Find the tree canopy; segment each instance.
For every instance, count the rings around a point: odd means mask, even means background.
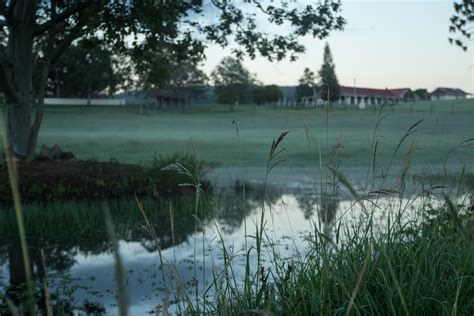
[[[187,61],[183,61],[182,63],[176,64],[170,73],[170,78],[164,85],[165,88],[177,91],[179,93],[185,95],[189,99],[198,99],[204,96],[207,90],[207,86],[209,78],[195,63]]]
[[[276,102],[282,99],[283,99],[283,94],[279,87],[275,85],[257,85],[252,88],[251,95],[252,101],[259,105],[271,102]]]
[[[429,100],[430,98],[430,94],[427,89],[416,89],[414,92],[415,95],[421,100]]]
[[[299,79],[299,83],[296,89],[295,93],[295,97],[297,101],[300,101],[302,97],[313,96],[314,96],[316,87],[316,78],[314,72],[310,70],[307,66],[304,70],[302,77]]]
[[[218,103],[231,104],[237,102],[241,103],[250,101],[251,97],[250,95],[252,87],[256,81],[254,77],[243,65],[239,59],[230,57],[225,57],[216,67],[211,74],[214,84]]]
[[[227,46],[232,42],[234,55],[240,57],[246,54],[252,58],[259,54],[270,60],[280,60],[287,57],[293,60],[306,49],[297,38],[308,35],[321,39],[328,36],[331,31],[342,29],[346,21],[340,16],[341,7],[339,0],[327,0],[317,4],[304,6],[285,0],[269,2],[265,4],[255,0],[250,0],[238,5],[226,0],[213,0],[209,3],[200,0],[184,1],[173,0],[169,1],[144,0],[140,1],[85,0],[70,1],[61,0],[1,0],[0,5],[0,86],[7,99],[8,137],[11,149],[19,156],[32,157],[35,151],[37,138],[42,119],[47,77],[51,69],[55,67],[66,50],[75,40],[89,36],[97,36],[117,54],[125,55],[136,73],[142,75],[156,85],[163,84],[170,77],[173,62],[189,61],[194,62],[201,60],[207,42]],[[259,26],[263,22],[275,27],[284,26],[290,31],[269,33]]]
[[[121,74],[115,64],[116,62],[111,51],[104,47],[98,39],[82,39],[70,47],[59,61],[55,70],[50,72],[48,86],[50,93],[58,97],[73,97],[88,98],[92,95],[101,93],[112,94],[123,80]]]
[[[328,100],[328,95],[331,102],[337,99],[339,95],[339,85],[337,77],[335,71],[335,66],[330,49],[329,45],[326,43],[324,51],[323,63],[319,72],[320,82],[319,87],[321,98],[324,100]]]

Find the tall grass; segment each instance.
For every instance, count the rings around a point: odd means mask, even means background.
[[[117,298],[120,316],[125,316],[128,314],[127,301],[126,287],[125,282],[125,276],[121,257],[120,252],[119,245],[112,220],[112,216],[108,205],[104,203],[103,207],[104,209],[106,229],[112,244],[112,248],[114,256],[115,268],[115,274],[117,286]]]
[[[24,222],[24,217],[19,190],[16,163],[16,158],[11,151],[11,148],[7,138],[7,131],[5,128],[3,114],[3,108],[0,108],[0,132],[2,136],[3,147],[5,151],[5,155],[10,183],[13,196],[13,200],[17,223],[18,233],[20,240],[22,254],[26,280],[27,294],[27,308],[31,316],[36,315],[35,292],[31,268],[31,263],[28,251],[26,232]]]
[[[474,300],[472,296],[474,289],[474,276],[472,235],[467,240],[462,238],[456,233],[457,229],[467,230],[469,226],[467,216],[446,237],[438,234],[437,229],[446,229],[451,223],[424,224],[420,225],[414,223],[404,226],[392,222],[378,237],[372,236],[372,225],[360,223],[358,235],[352,235],[342,244],[336,247],[328,237],[315,226],[314,238],[308,240],[310,251],[304,256],[295,260],[287,261],[275,255],[271,270],[259,270],[260,287],[250,287],[250,292],[244,293],[237,287],[216,293],[220,305],[215,306],[214,312],[224,311],[228,314],[238,314],[315,315],[344,314],[415,315],[419,314],[450,315],[458,314],[469,315],[474,311]],[[250,295],[251,299],[243,300]],[[229,286],[235,282],[229,282]]]

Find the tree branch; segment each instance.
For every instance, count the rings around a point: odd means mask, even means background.
[[[46,84],[51,64],[52,53],[54,49],[54,41],[57,31],[56,27],[53,27],[49,33],[45,54],[42,65],[39,68],[39,72],[35,75],[34,82],[35,86],[34,92],[36,96],[35,101],[36,110],[32,126],[31,127],[28,143],[27,158],[29,159],[33,159],[37,143],[38,135],[42,121],[44,109],[44,99],[46,95]],[[55,1],[52,0],[52,16],[55,16]]]
[[[0,12],[5,18],[5,22],[9,24],[13,24],[14,17],[13,16],[13,11],[17,3],[17,0],[12,0],[10,4],[11,5],[7,7],[6,2],[7,1],[3,0],[2,1],[0,4]]]
[[[14,9],[15,9],[16,5],[18,1],[19,0],[12,0],[9,7],[8,8],[9,13],[12,14]]]
[[[82,18],[74,28],[66,37],[56,48],[52,53],[51,58],[51,63],[52,67],[54,67],[56,63],[57,63],[64,52],[71,44],[75,39],[79,37],[82,28],[85,24],[84,18],[83,20]]]
[[[47,21],[41,24],[35,25],[33,36],[37,36],[47,31],[59,23],[67,19],[75,14],[80,12],[86,9],[93,4],[93,0],[88,0],[79,5],[72,7],[66,9],[60,13],[53,16]]]

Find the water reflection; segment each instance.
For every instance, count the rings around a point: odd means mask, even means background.
[[[243,280],[244,250],[255,242],[251,237],[244,237],[254,233],[255,224],[259,222],[263,206],[268,217],[266,231],[282,257],[290,259],[305,254],[306,240],[317,229],[330,236],[333,224],[345,223],[351,225],[360,221],[370,213],[378,224],[382,226],[390,215],[388,210],[406,209],[411,216],[421,209],[424,203],[422,198],[407,200],[391,197],[378,198],[377,206],[370,202],[355,203],[351,200],[334,194],[317,195],[310,191],[299,190],[287,195],[275,188],[258,185],[242,184],[237,182],[233,186],[217,191],[213,197],[203,197],[197,208],[193,196],[177,200],[143,200],[145,213],[152,227],[147,227],[143,216],[134,201],[109,201],[127,276],[127,287],[132,315],[142,315],[152,310],[166,298],[163,288],[171,284],[175,290],[185,292],[194,286],[202,293],[209,285],[214,275],[224,264],[222,248],[224,242],[235,267],[234,273],[237,280]],[[53,304],[63,304],[63,309],[70,311],[74,309],[100,311],[102,307],[112,311],[115,303],[114,260],[111,251],[111,245],[105,228],[101,204],[62,203],[49,205],[47,209],[41,206],[26,207],[26,223],[29,251],[36,280],[40,281],[46,277],[52,293],[59,288],[63,298],[53,297]],[[3,210],[0,214],[0,284],[1,315],[6,313],[5,295],[19,305],[24,301],[24,272],[14,214]],[[166,263],[162,268],[158,248]],[[155,233],[157,241],[150,232],[150,228]],[[38,297],[38,302],[45,302]]]
[[[263,202],[264,204],[271,205],[275,204],[283,195],[283,189],[272,186],[265,186],[261,184],[241,183],[240,181],[236,181],[232,186],[222,188],[218,190],[215,197],[216,203],[216,210],[215,214],[218,221],[221,225],[224,232],[228,234],[233,232],[239,228],[247,217],[261,207]]]
[[[40,206],[27,206],[25,211],[28,251],[35,280],[40,286],[47,274],[66,275],[73,267],[81,265],[81,257],[94,257],[110,254],[112,249],[105,227],[102,204],[82,203],[58,203],[47,208]],[[205,198],[201,200],[202,209],[210,211],[196,213],[193,197],[170,201],[147,200],[144,204],[144,208],[152,227],[146,227],[143,216],[134,202],[108,201],[113,211],[113,219],[118,239],[123,243],[133,242],[140,245],[140,251],[154,253],[159,249],[166,249],[187,241],[190,235],[200,232],[212,213],[211,201]],[[2,265],[3,275],[7,274],[8,284],[0,284],[0,296],[1,302],[0,315],[6,314],[9,310],[6,305],[6,298],[10,299],[17,307],[25,304],[25,273],[22,254],[13,210],[1,210],[0,215],[0,261]],[[44,310],[44,294],[42,290],[38,299],[38,309]],[[89,301],[81,308],[97,310],[96,304]],[[154,231],[156,238],[151,238],[150,229]],[[175,216],[174,225],[170,224]]]

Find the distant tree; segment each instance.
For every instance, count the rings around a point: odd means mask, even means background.
[[[176,67],[171,71],[170,78],[164,87],[175,90],[179,93],[183,93],[189,100],[195,99],[199,99],[203,97],[207,90],[207,86],[209,78],[201,69],[199,69],[197,64],[190,61],[185,61],[176,65]]]
[[[324,50],[323,63],[321,68],[319,72],[320,82],[319,86],[321,98],[324,100],[328,100],[328,93],[329,95],[329,99],[331,102],[337,99],[339,95],[339,85],[337,77],[335,71],[335,66],[330,49],[329,45],[326,43]]]
[[[316,80],[314,72],[309,69],[310,68],[305,68],[304,71],[303,75],[299,80],[299,84],[296,89],[295,93],[295,97],[297,101],[300,101],[302,97],[313,96],[315,93],[315,89],[317,89],[316,84]]]
[[[430,98],[430,93],[426,90],[428,89],[418,89],[414,91],[415,95],[421,100],[429,100]]]
[[[90,39],[83,39],[70,47],[58,63],[54,71],[49,74],[48,85],[50,92],[58,97],[70,97],[89,98],[94,94],[104,92],[109,95],[114,93],[117,87],[123,80],[122,76],[114,64],[115,62],[112,51],[104,46],[102,42],[94,38]]]
[[[474,30],[474,0],[462,0],[460,1],[455,1],[453,5],[454,5],[455,13],[450,19],[451,24],[449,28],[450,33],[454,33],[455,35],[449,38],[450,43],[461,47],[465,52],[468,48],[466,41],[472,41],[471,37],[473,36]]]
[[[243,65],[239,59],[229,57],[225,57],[215,68],[211,75],[215,86],[215,93],[217,97],[217,101],[220,103],[229,104],[248,102],[251,97],[251,89],[255,81],[254,77]]]
[[[253,87],[252,92],[252,101],[259,105],[266,103],[272,102],[276,102],[282,99],[283,98],[283,94],[279,87],[275,85],[272,85],[260,86],[257,85]]]

